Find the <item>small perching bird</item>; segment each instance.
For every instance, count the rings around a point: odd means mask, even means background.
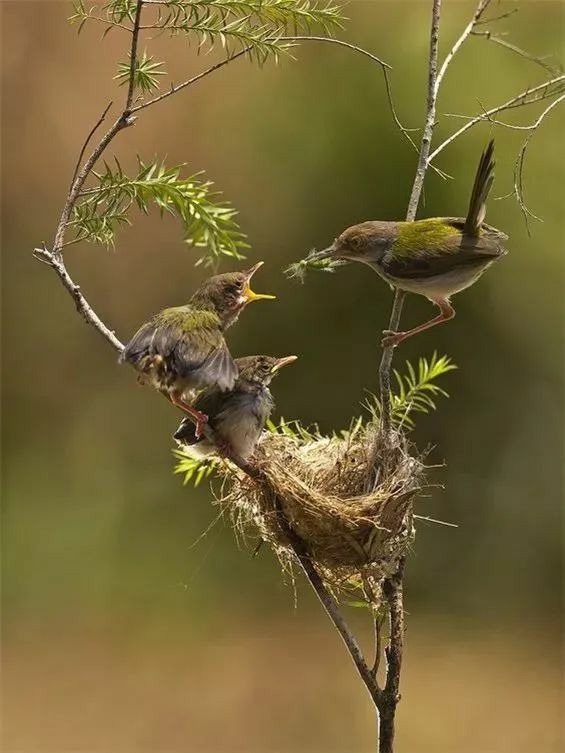
[[[215,444],[206,437],[199,438],[189,418],[184,418],[173,437],[182,445],[187,447],[187,453],[196,458],[204,458],[216,452],[247,458],[253,453],[266,422],[274,407],[274,401],[268,385],[281,368],[298,360],[295,355],[279,358],[263,355],[258,355],[239,358],[235,360],[239,375],[232,390],[222,392],[219,388],[212,388],[201,395],[193,406],[209,416],[209,426],[214,431]]]
[[[275,298],[275,296],[253,293],[249,281],[264,262],[259,262],[249,270],[218,275],[207,279],[192,296],[188,304],[161,311],[139,329],[125,347],[119,361],[130,363],[139,373],[139,381],[150,384],[170,398],[171,402],[185,412],[195,424],[196,437],[200,436],[208,419],[207,415],[191,405],[202,390],[212,388],[223,391],[232,389],[239,373],[225,341],[223,332],[236,321],[243,308],[252,301]]]
[[[486,201],[494,179],[494,143],[492,139],[481,156],[472,191],[467,218],[444,217],[423,219],[411,222],[395,221],[368,221],[349,227],[325,250],[312,253],[310,257],[314,262],[323,259],[360,261],[370,266],[390,284],[405,291],[423,295],[440,309],[439,315],[420,325],[404,332],[384,331],[383,347],[394,346],[414,335],[454,317],[455,312],[450,302],[450,297],[473,284],[491,264],[508,253],[502,244],[508,238],[504,233],[485,223]]]

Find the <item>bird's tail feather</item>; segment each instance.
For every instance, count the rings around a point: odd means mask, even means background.
[[[478,235],[486,214],[486,201],[494,180],[494,171],[495,163],[493,158],[494,152],[494,139],[491,139],[481,157],[475,178],[468,211],[464,229],[467,234],[474,235]]]

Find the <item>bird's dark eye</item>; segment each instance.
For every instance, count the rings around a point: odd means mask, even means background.
[[[232,283],[227,286],[227,293],[231,295],[237,295],[241,292],[242,288],[241,284],[239,283]]]

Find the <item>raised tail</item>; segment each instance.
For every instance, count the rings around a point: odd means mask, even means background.
[[[466,220],[464,230],[466,234],[477,236],[478,235],[486,215],[486,201],[494,180],[494,171],[495,163],[493,158],[494,152],[494,139],[491,139],[481,157],[477,171],[472,191]]]

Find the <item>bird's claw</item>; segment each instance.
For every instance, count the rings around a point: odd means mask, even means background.
[[[405,332],[397,332],[390,330],[384,330],[383,333],[384,336],[381,342],[382,348],[392,347],[396,347],[405,337]]]

